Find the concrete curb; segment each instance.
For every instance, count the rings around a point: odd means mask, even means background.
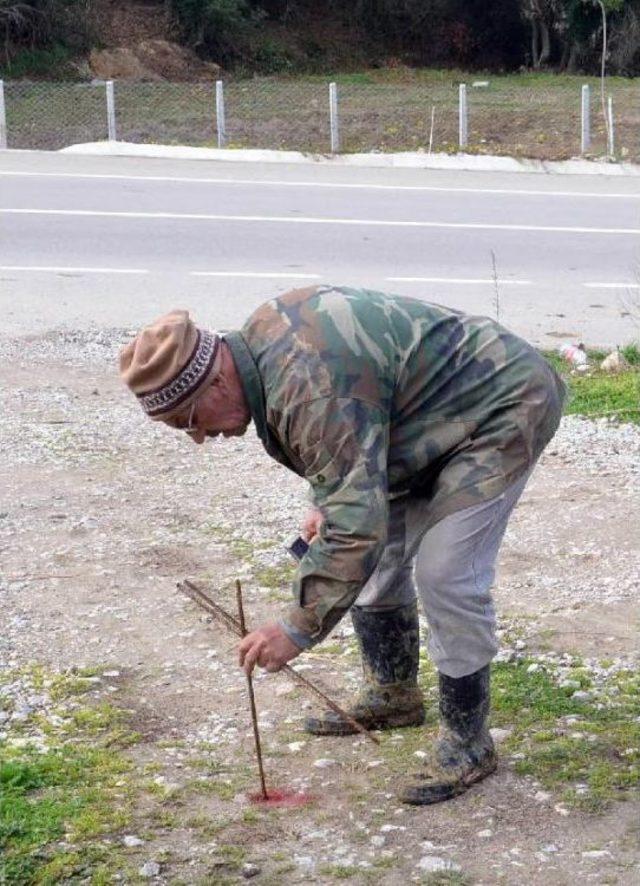
[[[343,167],[402,168],[530,173],[539,174],[563,174],[621,176],[640,176],[640,165],[578,159],[563,161],[545,161],[507,157],[463,154],[429,154],[414,152],[345,154],[333,155],[313,154],[300,152],[252,149],[225,149],[126,143],[108,141],[73,145],[63,149],[58,153],[101,156],[121,156],[172,159],[299,164],[318,164]]]

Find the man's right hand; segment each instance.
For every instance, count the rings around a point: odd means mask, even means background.
[[[310,545],[318,535],[324,519],[322,511],[317,508],[310,508],[303,519],[301,535],[304,540]]]

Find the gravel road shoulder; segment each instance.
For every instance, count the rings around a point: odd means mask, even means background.
[[[294,810],[262,810],[245,799],[255,779],[244,679],[235,665],[235,641],[174,589],[176,581],[191,576],[232,607],[232,580],[243,578],[247,609],[254,624],[287,600],[285,543],[296,535],[305,504],[304,483],[268,459],[254,436],[198,448],[184,438],[146,422],[113,373],[114,358],[127,330],[85,331],[0,340],[1,451],[0,554],[0,673],[12,674],[11,691],[0,691],[0,754],[17,710],[23,721],[50,714],[49,700],[16,676],[35,663],[52,673],[90,667],[99,671],[89,697],[125,708],[141,739],[127,751],[145,779],[131,824],[140,840],[125,844],[126,859],[111,870],[115,882],[234,883],[252,876],[261,883],[394,883],[405,882],[548,884],[638,882],[638,798],[608,802],[593,813],[519,769],[507,721],[496,735],[505,746],[498,774],[458,800],[425,810],[404,809],[394,798],[394,781],[401,770],[417,766],[425,741],[421,729],[385,737],[380,750],[357,740],[312,739],[301,730],[301,718],[314,704],[281,677],[261,675],[255,680],[269,777],[277,784],[310,791],[316,802]],[[503,640],[500,662],[523,662],[560,680],[579,667],[589,675],[595,700],[611,677],[637,668],[640,573],[640,428],[567,418],[541,462],[510,525],[503,548],[496,591]],[[357,680],[358,666],[350,625],[344,622],[321,647],[298,661],[306,674],[343,699]],[[436,716],[430,689],[429,730]],[[125,838],[112,833],[114,847]]]

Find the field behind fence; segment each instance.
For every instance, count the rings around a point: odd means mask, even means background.
[[[613,123],[613,153],[608,143],[598,81],[594,78],[514,76],[492,77],[478,85],[467,80],[462,120],[459,82],[449,77],[410,76],[396,79],[371,75],[346,75],[336,80],[337,105],[332,136],[328,81],[315,77],[285,78],[257,78],[216,83],[123,82],[65,83],[8,81],[4,83],[7,147],[54,150],[76,143],[116,138],[127,142],[295,150],[315,153],[385,151],[458,151],[560,160],[580,155],[640,161],[640,91],[636,81],[611,78],[606,85]],[[107,95],[112,88],[111,120],[108,124]],[[582,92],[587,83],[586,120]]]

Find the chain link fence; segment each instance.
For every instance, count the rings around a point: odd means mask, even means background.
[[[54,150],[76,143],[114,138],[126,142],[293,150],[313,153],[395,151],[471,152],[557,160],[582,155],[640,161],[640,97],[635,82],[615,79],[607,82],[613,133],[607,133],[597,86],[583,88],[576,81],[555,77],[552,84],[532,87],[530,80],[507,77],[467,85],[462,90],[450,81],[427,81],[416,78],[403,82],[362,82],[346,77],[334,86],[334,103],[330,103],[330,84],[319,78],[263,78],[223,82],[179,83],[98,82],[90,83],[30,83],[9,81],[0,86],[0,147]]]

